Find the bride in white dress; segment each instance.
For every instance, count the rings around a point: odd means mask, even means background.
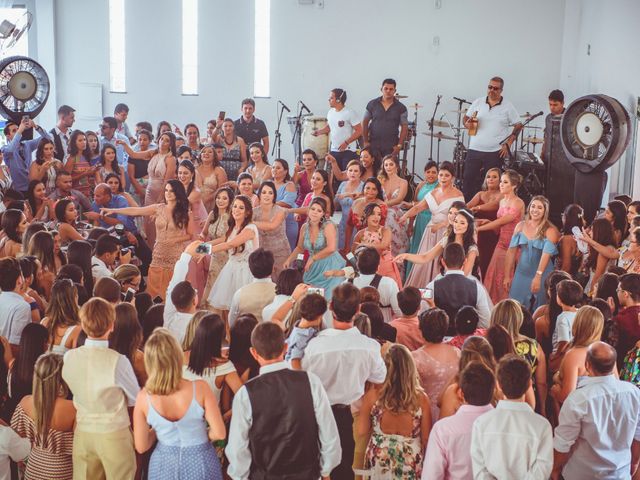
[[[431,219],[424,231],[420,245],[417,253],[425,253],[438,244],[446,233],[449,225],[448,214],[451,207],[455,202],[461,202],[464,207],[464,197],[461,191],[454,186],[454,166],[449,162],[442,162],[439,167],[438,178],[438,186],[426,195],[423,200],[413,207],[400,218],[400,222],[404,223],[410,218],[427,209],[431,211],[432,215]],[[440,271],[439,257],[430,262],[413,266],[404,286],[413,286],[417,288],[423,288],[436,277]]]
[[[252,282],[254,278],[250,271],[248,261],[249,255],[259,247],[259,234],[256,226],[252,223],[252,209],[251,200],[245,196],[239,195],[234,198],[231,210],[231,229],[226,238],[222,237],[210,242],[212,246],[211,254],[222,251],[229,251],[229,259],[220,272],[211,290],[208,300],[212,307],[225,313],[229,310],[233,294],[242,287]]]

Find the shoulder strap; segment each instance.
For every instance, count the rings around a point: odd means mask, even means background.
[[[370,281],[370,286],[374,287],[374,288],[378,289],[380,283],[382,278],[382,276],[376,273],[373,278],[371,282]]]

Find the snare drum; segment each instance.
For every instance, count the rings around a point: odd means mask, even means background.
[[[304,117],[302,132],[302,149],[312,149],[316,154],[319,160],[323,160],[329,149],[329,134],[324,134],[317,136],[313,136],[312,133],[327,126],[327,120],[325,117],[315,116],[310,116],[305,118]]]

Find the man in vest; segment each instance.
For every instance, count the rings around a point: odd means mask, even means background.
[[[378,290],[380,297],[380,306],[386,323],[391,322],[393,318],[399,317],[403,314],[398,304],[397,295],[399,290],[397,284],[392,278],[380,275],[376,273],[380,263],[380,256],[377,250],[372,247],[368,247],[361,250],[358,255],[357,264],[360,275],[351,281],[356,287],[361,288],[367,286],[371,286]]]
[[[482,328],[487,328],[491,312],[489,306],[486,291],[483,286],[472,277],[466,277],[462,269],[465,258],[463,247],[456,243],[452,242],[445,247],[443,257],[445,268],[444,276],[437,278],[426,287],[433,291],[433,301],[426,300],[434,306],[443,309],[448,314],[450,321],[450,329],[455,327],[454,319],[457,312],[462,306],[469,305],[475,307],[478,312],[480,319],[478,326]]]
[[[272,252],[262,248],[258,248],[250,254],[248,261],[250,270],[255,280],[251,283],[241,288],[234,293],[231,301],[229,315],[229,326],[232,327],[238,315],[252,313],[260,323],[262,322],[262,309],[274,301],[276,284],[271,280],[271,275],[273,270],[274,260]]]
[[[338,433],[327,395],[320,380],[311,373],[291,370],[283,358],[287,350],[282,329],[275,323],[263,322],[254,329],[251,336],[251,353],[261,366],[259,376],[249,381],[236,393],[233,403],[233,412],[226,454],[230,462],[228,473],[234,480],[255,479],[306,480],[319,478],[328,479],[332,469],[340,463],[341,451]]]

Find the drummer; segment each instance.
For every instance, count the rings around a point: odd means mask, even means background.
[[[362,127],[359,119],[356,113],[345,106],[347,98],[347,92],[340,88],[335,88],[330,92],[329,99],[329,106],[331,107],[327,114],[327,125],[321,129],[312,132],[312,136],[316,136],[329,133],[330,139],[330,149],[331,155],[336,159],[341,171],[345,170],[348,163],[352,160],[358,158],[358,154],[350,147],[362,135]]]
[[[264,122],[254,116],[255,108],[255,101],[250,98],[245,98],[242,102],[241,106],[242,110],[242,116],[234,122],[234,130],[236,134],[244,140],[247,146],[253,143],[262,143],[265,152],[269,152],[269,136],[268,131]],[[247,148],[247,158],[249,158],[249,153]]]
[[[393,154],[397,156],[402,148],[408,132],[408,114],[406,106],[396,98],[396,81],[390,78],[383,80],[381,89],[382,95],[370,101],[367,105],[362,124],[363,134],[365,146],[370,146],[382,156]]]

